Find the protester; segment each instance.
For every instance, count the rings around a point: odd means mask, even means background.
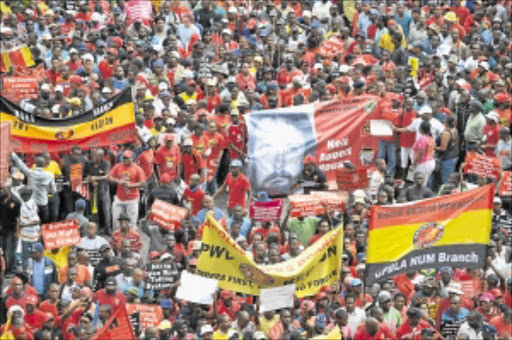
[[[279,0],[229,1],[183,0],[0,1],[0,74],[2,123],[10,121],[10,147],[5,158],[2,151],[0,194],[1,281],[0,334],[1,339],[107,339],[121,336],[131,339],[302,339],[320,337],[332,339],[508,339],[511,335],[512,198],[507,185],[511,169],[512,3],[504,0],[402,1]],[[446,211],[454,209],[453,197],[493,183],[495,191],[484,201],[469,197],[460,205],[480,204],[476,210],[463,208],[464,232],[455,232]],[[296,283],[293,299],[286,308],[268,309],[259,286],[277,279],[285,285]],[[189,288],[184,272],[225,282],[200,303],[182,298],[182,288]],[[479,257],[478,264],[455,258],[428,269],[430,250],[460,256],[450,240],[477,236],[483,242],[462,245]],[[371,248],[377,239],[394,250],[375,259]],[[405,240],[424,256],[406,257],[398,251]],[[236,263],[232,268],[208,265],[207,260]],[[400,269],[401,261],[421,263],[420,268]],[[75,219],[80,227],[63,227],[63,219]],[[195,286],[198,297],[206,291],[206,285]],[[488,236],[483,225],[489,218],[492,225]],[[385,273],[383,278],[369,283],[370,276]],[[335,245],[325,238],[339,234]],[[376,263],[388,255],[383,268]],[[301,285],[309,276],[311,285]]]

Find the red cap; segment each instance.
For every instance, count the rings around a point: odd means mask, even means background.
[[[370,75],[366,78],[366,82],[369,83],[373,83],[377,81],[375,80],[377,80],[375,75],[373,74],[371,75]]]
[[[156,251],[151,251],[149,255],[151,259],[157,258],[160,257],[160,253]],[[164,173],[162,176],[162,177],[166,175],[169,176],[168,174]]]
[[[325,86],[325,89],[329,91],[332,94],[336,93],[336,89],[334,85],[330,84],[329,84]]]
[[[396,21],[394,20],[389,20],[388,23],[388,25],[396,25]]]
[[[494,99],[499,103],[506,103],[511,101],[511,99],[510,95],[504,92],[500,92],[494,96]]]
[[[491,302],[495,300],[495,299],[494,295],[488,292],[484,293],[480,296],[480,301],[482,301]]]
[[[316,163],[316,161],[315,157],[311,155],[307,155],[304,159],[302,163],[305,164],[312,164]]]
[[[257,24],[256,20],[254,19],[250,19],[246,25],[246,28],[251,29],[253,29]]]
[[[122,157],[133,158],[133,152],[130,150],[127,150],[123,151]]]
[[[74,75],[70,77],[70,82],[80,84],[82,83],[82,79],[81,77],[77,75]]]
[[[26,304],[30,304],[37,305],[38,301],[38,298],[36,296],[32,295],[28,295],[25,300],[26,302]]]
[[[471,83],[467,82],[466,82],[460,87],[464,90],[471,90],[472,86]]]
[[[90,87],[94,89],[99,89],[100,87],[98,83],[94,81],[90,83]]]
[[[233,298],[235,295],[233,291],[225,290],[224,289],[221,293],[221,297],[222,299],[226,299]]]
[[[495,288],[490,291],[490,293],[494,296],[495,300],[497,298],[501,298],[503,294],[502,293],[500,289],[496,288]]]
[[[123,40],[119,37],[114,37],[112,40],[112,42],[116,45],[118,46],[116,47],[123,47]]]
[[[175,138],[173,134],[166,134],[164,138],[164,142],[170,141],[174,141]]]
[[[319,293],[318,293],[316,297],[317,301],[322,300],[320,299],[328,298],[327,294],[325,292],[321,292]]]
[[[191,259],[188,263],[190,264],[188,265],[193,265],[197,266],[198,262],[198,259],[196,258]]]
[[[107,48],[107,53],[110,53],[116,56],[118,55],[118,50],[114,48],[109,48],[108,50]]]
[[[396,66],[393,62],[389,62],[385,63],[382,67],[382,69],[385,73],[387,71],[391,71],[395,70]]]
[[[172,181],[171,176],[167,173],[165,173],[161,175],[161,183],[170,183]]]
[[[303,300],[301,304],[301,310],[309,311],[315,308],[315,303],[309,300]]]

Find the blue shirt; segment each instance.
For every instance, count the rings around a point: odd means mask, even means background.
[[[247,235],[250,229],[251,223],[250,219],[246,218],[243,218],[241,222],[240,227],[239,235],[243,236],[247,238],[249,236]],[[231,233],[231,223],[233,222],[233,218],[229,218],[226,222],[228,227]]]
[[[45,262],[44,257],[43,259],[39,261],[33,260],[33,272],[32,276],[33,284],[34,287],[37,291],[39,295],[43,295],[45,293],[44,290],[44,267]]]
[[[405,13],[404,13],[402,18],[397,14],[395,17],[395,21],[402,27],[405,38],[408,39],[409,34],[410,30],[410,25],[412,21],[412,17],[409,14]]]
[[[444,312],[442,317],[442,321],[447,321],[449,322],[458,321],[465,318],[469,313],[470,312],[466,309],[465,308],[461,308],[459,314],[455,314],[451,308],[448,309],[448,310]]]
[[[367,36],[367,31],[369,27],[371,24],[371,22],[368,15],[364,12],[359,15],[359,28],[360,32],[364,35],[365,39]]]

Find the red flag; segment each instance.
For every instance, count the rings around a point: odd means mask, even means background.
[[[99,330],[92,336],[91,340],[134,340],[136,339],[132,329],[131,325],[125,305],[121,305],[113,314],[104,327]]]
[[[13,67],[18,67],[25,68],[27,67],[26,62],[20,49],[18,49],[7,53],[8,54],[10,59],[11,65],[13,65]]]

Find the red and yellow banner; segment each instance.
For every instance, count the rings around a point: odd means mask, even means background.
[[[63,153],[70,151],[73,146],[79,146],[84,149],[88,149],[132,142],[137,139],[134,110],[129,88],[101,106],[77,116],[56,120],[43,118],[23,110],[0,96],[0,122],[10,122],[11,128],[11,144],[14,152],[21,153],[40,153],[44,151]]]
[[[481,268],[485,265],[487,246],[490,236],[494,187],[490,185],[462,193],[425,200],[416,203],[387,206],[372,206],[369,233],[366,280],[369,285],[399,274],[422,269],[435,268],[446,266],[464,268]]]
[[[0,63],[0,72],[9,72],[11,67],[16,68],[26,68],[31,67],[35,65],[30,49],[27,45],[23,45],[13,49],[5,51],[3,50],[1,54]]]
[[[9,169],[11,152],[10,147],[10,125],[6,123],[2,123],[0,126],[0,146],[1,144],[0,151],[0,184],[4,183],[4,182],[9,176]]]

